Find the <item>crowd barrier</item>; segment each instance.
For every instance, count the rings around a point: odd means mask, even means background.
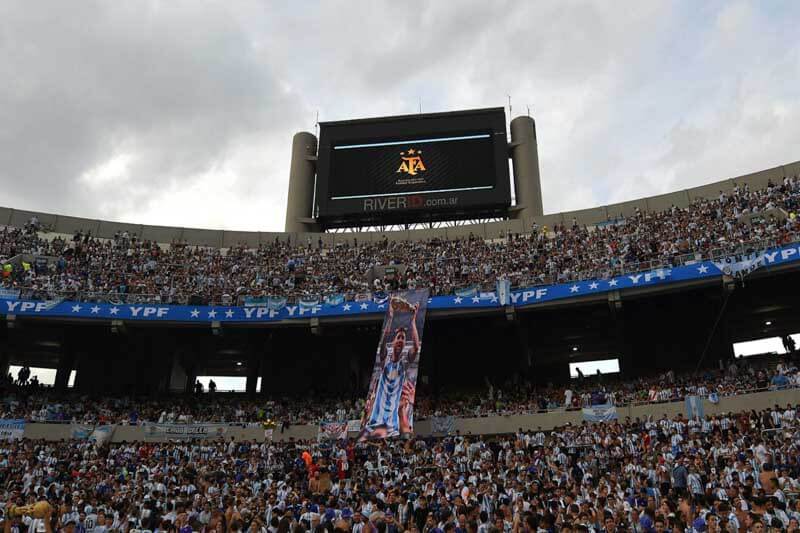
[[[459,417],[455,419],[454,430],[464,435],[489,435],[513,433],[519,430],[548,430],[568,424],[579,425],[584,422],[582,411],[555,410],[544,413],[466,418]],[[748,393],[721,397],[717,403],[703,399],[704,414],[711,415],[756,411],[772,408],[776,405],[783,406],[800,403],[800,388]],[[617,407],[619,420],[653,417],[657,419],[666,416],[670,418],[680,415],[686,416],[686,406],[684,400],[670,402],[643,404]],[[72,438],[72,424],[27,423],[25,427],[24,437],[31,439],[41,439],[53,441],[66,440]],[[279,441],[317,439],[319,425],[294,425],[282,431],[278,428],[272,429],[272,440]],[[126,442],[147,440],[154,441],[170,440],[149,436],[147,426],[135,426],[117,425],[113,433],[111,442]],[[227,427],[220,438],[253,441],[264,441],[267,437],[264,427],[244,427],[232,425]],[[429,419],[416,422],[414,430],[417,436],[432,436],[433,421]]]

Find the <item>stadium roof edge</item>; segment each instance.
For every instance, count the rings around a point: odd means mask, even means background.
[[[800,175],[800,160],[786,164],[690,188],[637,199],[579,210],[548,214],[528,220],[511,220],[446,228],[377,232],[307,234],[301,233],[243,231],[150,225],[84,218],[58,214],[24,210],[0,206],[0,226],[22,226],[33,216],[37,216],[42,224],[56,233],[71,234],[78,230],[91,231],[92,235],[101,238],[111,238],[118,231],[134,232],[142,238],[161,243],[180,241],[193,245],[225,248],[243,243],[253,246],[274,241],[276,238],[300,241],[321,239],[327,244],[350,241],[355,237],[364,242],[382,239],[384,235],[391,240],[421,240],[434,237],[445,238],[465,237],[471,233],[482,238],[497,238],[506,232],[519,233],[528,231],[534,221],[542,225],[552,226],[559,223],[570,223],[574,217],[580,224],[594,225],[621,215],[628,216],[638,208],[644,211],[660,211],[675,205],[682,207],[699,198],[712,198],[717,196],[720,190],[730,190],[737,184],[746,183],[755,188],[763,188],[770,179],[774,182],[780,182],[784,177]]]
[[[430,113],[418,113],[402,115],[386,116],[369,118],[349,119],[337,121],[325,121],[319,122],[319,126],[327,126],[350,125],[362,123],[368,123],[383,122],[410,119],[425,119],[479,114],[484,113],[494,113],[500,111],[505,112],[505,107],[493,107],[489,108],[480,108],[454,111]]]

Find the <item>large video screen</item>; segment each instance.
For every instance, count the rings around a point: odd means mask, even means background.
[[[351,222],[412,221],[507,208],[510,203],[507,148],[504,110],[499,109],[326,123],[322,123],[317,172],[316,203],[317,218],[322,222]]]

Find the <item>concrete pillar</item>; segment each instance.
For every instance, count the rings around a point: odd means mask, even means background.
[[[513,165],[516,205],[516,209],[512,210],[512,218],[526,220],[543,215],[543,209],[536,133],[534,120],[527,116],[521,116],[512,120],[510,124],[511,136],[510,153]]]
[[[270,397],[274,392],[273,354],[275,343],[275,339],[271,333],[264,342],[263,349],[259,355],[259,374],[261,378],[261,386],[260,395],[264,397]]]
[[[613,316],[615,332],[615,343],[620,365],[620,372],[623,377],[635,375],[635,362],[633,359],[633,349],[628,331],[624,309],[619,309],[614,312]]]
[[[62,348],[62,352],[59,358],[54,387],[57,392],[63,392],[68,388],[69,378],[76,362],[76,356],[74,348],[68,345]]]
[[[735,357],[733,346],[733,337],[730,324],[729,313],[726,311],[720,319],[718,327],[719,330],[715,345],[714,353],[708,354],[705,362],[707,366],[718,366],[721,359],[727,366]]]
[[[516,332],[519,344],[519,366],[520,374],[526,378],[530,375],[532,367],[533,353],[530,341],[530,336],[534,328],[533,319],[528,317],[519,317],[517,323],[513,326]]]
[[[306,132],[298,132],[293,138],[285,226],[285,231],[291,233],[298,233],[319,231],[318,226],[313,221],[313,206],[314,186],[316,167],[317,139],[313,134]]]
[[[422,366],[424,361],[428,370],[426,373],[429,377],[429,389],[433,394],[434,397],[438,399],[441,386],[441,379],[440,375],[444,373],[442,369],[440,359],[437,355],[441,344],[443,335],[439,331],[439,326],[431,327],[433,324],[427,323],[425,329],[420,357],[418,365]]]
[[[4,341],[0,341],[0,377],[4,377],[8,374],[9,360],[9,352],[8,347],[7,340],[2,340]]]
[[[82,393],[88,393],[93,392],[92,388],[93,380],[91,375],[92,363],[90,356],[86,349],[82,349],[75,354],[75,363],[76,377],[74,389]]]
[[[247,362],[246,391],[249,396],[254,396],[257,391],[257,384],[260,373],[260,362],[262,358],[261,354],[253,350],[250,354]]]
[[[185,362],[185,381],[184,392],[187,394],[194,394],[198,373],[198,363],[195,357],[189,357]]]

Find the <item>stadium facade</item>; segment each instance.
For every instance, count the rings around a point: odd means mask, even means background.
[[[643,371],[717,364],[720,358],[733,358],[732,341],[797,333],[800,327],[796,290],[798,284],[797,263],[790,262],[755,272],[743,283],[722,275],[646,287],[617,290],[542,303],[474,309],[432,309],[421,371],[425,386],[434,392],[453,383],[480,387],[486,377],[501,381],[521,374],[542,383],[568,380],[567,362],[618,356],[623,374],[633,375]],[[58,368],[57,388],[65,388],[70,371],[77,370],[76,388],[85,392],[161,394],[173,391],[190,391],[196,375],[246,375],[248,392],[255,395],[259,378],[264,392],[297,392],[299,375],[304,389],[328,392],[361,390],[374,350],[381,314],[303,318],[263,323],[201,321],[193,323],[166,320],[157,322],[103,318],[39,317],[4,312],[6,327],[0,329],[0,360],[4,368],[13,364]],[[755,189],[800,174],[800,161],[682,191],[584,210],[486,223],[420,230],[350,234],[218,231],[118,223],[0,207],[0,224],[21,227],[34,216],[51,234],[70,235],[77,230],[88,231],[96,238],[110,238],[123,230],[163,244],[180,240],[192,245],[224,248],[242,243],[253,246],[279,239],[301,244],[321,240],[326,246],[346,241],[454,239],[473,236],[488,239],[526,233],[533,224],[551,227],[556,224],[601,224],[616,217],[632,215],[636,210],[655,211],[687,206],[697,198],[714,198],[738,185]]]

